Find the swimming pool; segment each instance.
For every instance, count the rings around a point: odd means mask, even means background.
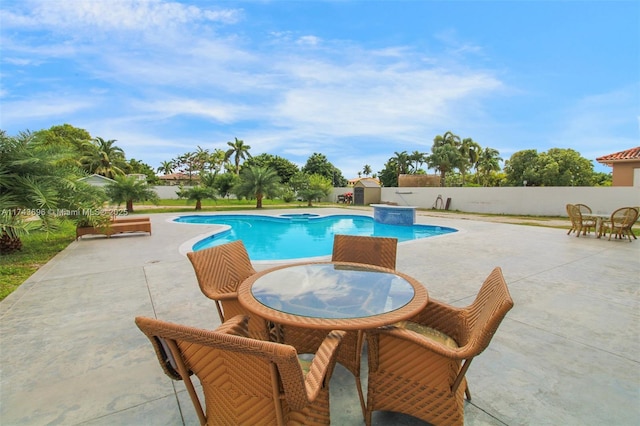
[[[192,247],[193,252],[199,250],[237,240],[242,240],[252,260],[259,261],[296,259],[326,256],[332,253],[334,234],[341,234],[386,237],[395,237],[401,242],[457,232],[454,228],[416,224],[411,226],[391,225],[379,223],[369,216],[349,215],[334,215],[322,216],[310,214],[291,214],[278,216],[246,215],[226,215],[188,215],[173,219],[177,223],[226,225],[225,229],[195,243]]]

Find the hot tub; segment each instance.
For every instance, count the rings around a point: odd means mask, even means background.
[[[374,211],[374,221],[381,223],[395,225],[412,225],[415,223],[416,211],[416,206],[402,206],[382,204],[371,204]]]

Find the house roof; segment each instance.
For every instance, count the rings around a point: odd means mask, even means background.
[[[365,177],[363,178],[358,178],[350,179],[348,182],[348,184],[352,186],[358,182],[373,182],[379,186],[380,183],[378,179],[376,178],[369,177]]]
[[[164,180],[189,180],[189,175],[188,175],[184,173],[170,173],[172,174],[163,175],[158,177],[159,179]],[[191,178],[192,180],[199,179],[199,175],[192,175]]]
[[[380,187],[380,185],[378,181],[371,179],[361,179],[356,182],[355,182],[354,186],[357,185],[367,187],[372,187],[376,188]]]
[[[111,183],[116,181],[114,180],[98,174],[93,174],[88,176],[78,179],[78,181],[103,181],[107,183]]]
[[[596,161],[603,164],[611,165],[616,162],[631,161],[640,161],[640,146],[626,150],[596,158]]]

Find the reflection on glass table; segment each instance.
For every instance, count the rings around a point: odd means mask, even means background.
[[[260,272],[242,283],[239,289],[239,300],[249,310],[266,319],[279,323],[317,328],[364,329],[389,324],[410,317],[425,306],[428,298],[426,289],[414,279],[399,272],[375,266],[340,262],[296,264],[281,266]]]

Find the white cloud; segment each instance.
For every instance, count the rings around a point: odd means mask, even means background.
[[[308,36],[304,36],[300,37],[297,41],[297,44],[315,46],[320,44],[321,43],[321,39],[319,37],[307,35]]]
[[[147,29],[162,29],[195,22],[213,22],[229,24],[237,23],[241,16],[241,11],[234,9],[222,9],[214,10],[204,9],[175,2],[164,2],[157,0],[120,0],[98,1],[76,0],[55,1],[43,0],[31,0],[23,2],[21,9],[31,13],[21,13],[13,11],[3,11],[3,24],[10,26],[32,27],[36,28],[45,27],[62,29],[73,28],[92,28],[96,30],[124,30],[143,31]]]
[[[58,104],[48,100],[60,95],[61,87],[48,84],[49,75],[33,76],[43,87],[39,93],[26,94],[16,113],[2,119],[27,123],[34,117],[57,119],[88,129],[93,135],[120,140],[129,156],[159,163],[202,144],[223,143],[237,136],[252,146],[253,153],[270,152],[301,164],[314,152],[322,152],[349,177],[368,162],[376,172],[395,151],[429,150],[433,137],[460,123],[470,126],[483,113],[483,100],[504,90],[503,84],[491,70],[474,69],[468,64],[461,68],[408,46],[398,45],[367,49],[352,42],[323,39],[311,33],[301,35],[286,31],[272,34],[271,40],[234,34],[232,24],[243,18],[243,12],[235,9],[213,10],[170,2],[148,1],[114,1],[92,2],[76,0],[64,2],[31,2],[31,11],[23,16],[13,15],[11,21],[45,29],[35,43],[9,40],[16,68],[37,61],[47,65],[64,56],[64,66],[82,77],[81,85],[72,80],[63,81],[65,94]],[[81,110],[99,111],[99,116],[76,115]],[[184,135],[184,128],[193,122],[198,123]],[[147,153],[149,146],[163,147]]]

